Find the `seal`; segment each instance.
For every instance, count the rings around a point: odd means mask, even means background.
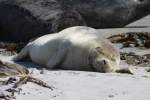
[[[114,47],[112,43],[108,41],[97,35],[95,34],[98,34],[98,31],[92,28],[88,27],[81,26],[78,26],[74,27],[68,28],[55,34],[50,34],[40,37],[33,41],[29,43],[23,48],[19,54],[15,55],[13,59],[14,61],[18,61],[28,56],[29,56],[34,63],[44,66],[49,69],[57,68],[61,67],[59,68],[70,70],[82,70],[87,71],[108,72],[113,72],[119,69],[120,55],[118,49]]]
[[[4,35],[2,37],[0,33],[0,40],[9,40],[18,42],[19,41],[27,41],[33,37],[42,36],[42,35],[60,31],[63,29],[73,26],[87,26],[95,28],[103,28],[122,27],[147,15],[150,13],[150,0],[85,0],[32,0],[0,0],[0,25],[3,31]]]

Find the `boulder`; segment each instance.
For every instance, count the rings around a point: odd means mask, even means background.
[[[89,26],[96,28],[105,28],[118,27],[122,27],[149,14],[150,12],[150,1],[148,0],[94,0],[43,0],[0,0],[0,13],[1,11],[0,18],[0,40],[14,41],[18,42],[19,41],[27,41],[32,38],[36,37],[49,33],[57,32],[65,28],[72,26],[86,25]]]

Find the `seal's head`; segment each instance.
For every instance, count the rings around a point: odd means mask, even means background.
[[[96,45],[94,49],[93,48],[91,54],[90,58],[91,56],[90,62],[91,60],[91,65],[95,71],[100,72],[114,72],[119,69],[120,58],[120,54],[118,50],[108,41],[100,41],[102,42],[98,45]]]

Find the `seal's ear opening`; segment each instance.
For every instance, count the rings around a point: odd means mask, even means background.
[[[97,47],[95,48],[98,53],[102,53],[102,48],[101,47]]]

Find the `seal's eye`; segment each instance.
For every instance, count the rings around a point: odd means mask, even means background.
[[[96,62],[100,65],[106,65],[107,64],[106,60],[101,60]]]
[[[106,60],[103,60],[101,61],[103,65],[106,65],[107,64]]]

